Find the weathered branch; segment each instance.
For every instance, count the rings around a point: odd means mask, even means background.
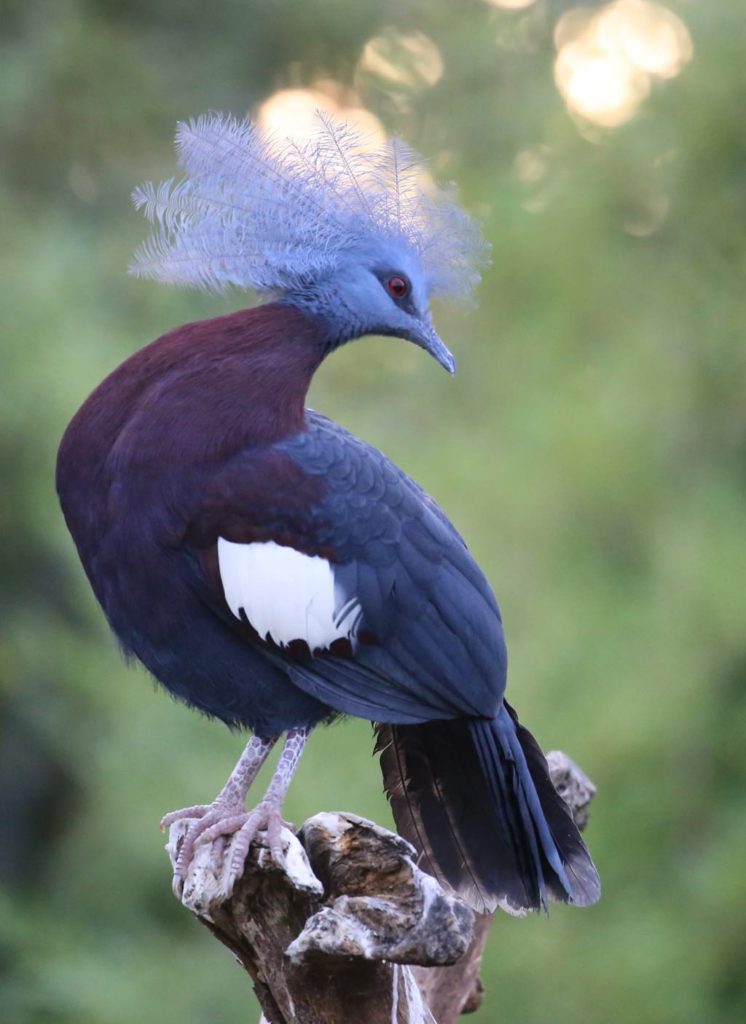
[[[283,833],[284,863],[274,865],[260,836],[252,851],[244,874],[229,897],[222,889],[214,848],[198,846],[180,899],[233,953],[251,977],[266,1020],[272,1024],[345,1024],[354,1019],[362,1024],[453,1024],[461,1014],[475,1010],[481,1002],[480,961],[492,920],[491,915],[475,916],[465,905],[415,866],[415,850],[397,835],[352,814],[322,813],[307,821],[296,837],[287,828]],[[581,828],[586,822],[588,804],[596,789],[565,754],[554,752],[548,755],[553,781],[572,809]],[[184,832],[182,823],[172,826],[167,850],[174,864]],[[227,858],[231,842],[227,839],[223,853]]]

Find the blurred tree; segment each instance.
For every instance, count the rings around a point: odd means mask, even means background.
[[[313,403],[381,447],[432,491],[462,529],[502,600],[511,648],[513,700],[545,745],[567,748],[601,789],[588,835],[605,882],[605,899],[590,912],[556,909],[548,920],[498,921],[484,973],[490,994],[478,1019],[733,1024],[746,1016],[746,872],[743,867],[746,700],[744,512],[746,249],[742,227],[746,210],[742,4],[626,0],[610,15],[602,2],[579,16],[568,2],[317,0],[189,2],[170,0],[5,0],[0,55],[0,209],[7,240],[0,254],[0,344],[4,401],[0,410],[0,570],[0,784],[2,788],[0,950],[4,1018],[19,1024],[251,1020],[244,978],[173,904],[156,824],[164,809],[215,792],[242,741],[158,695],[140,672],[126,671],[87,592],[56,506],[52,483],[55,448],[65,424],[90,389],[129,352],[179,321],[212,315],[251,299],[180,294],[125,278],[124,269],[145,228],[127,205],[133,184],[173,173],[170,141],[175,120],[210,109],[253,110],[283,87],[339,89],[432,156],[435,174],[456,179],[495,248],[476,313],[443,309],[438,325],[462,364],[454,382],[394,340],[364,340],[330,360],[315,388]],[[365,723],[349,723],[316,737],[287,805],[295,819],[336,806],[388,821]],[[662,28],[660,10],[676,15],[691,43],[690,59]],[[667,77],[649,70],[667,45],[681,65]]]

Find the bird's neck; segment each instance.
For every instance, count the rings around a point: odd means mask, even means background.
[[[174,331],[163,349],[175,349],[179,366],[166,385],[172,402],[177,402],[216,441],[221,436],[227,444],[270,443],[303,429],[305,420],[305,401],[312,378],[329,348],[321,321],[307,313],[278,303],[273,303],[210,320],[184,326]]]
[[[243,446],[271,443],[305,428],[305,399],[313,375],[329,347],[321,321],[302,311],[275,303],[180,327],[131,356],[96,389],[70,424],[60,454],[68,453],[80,465],[102,465],[103,461],[134,466],[148,464],[166,468],[172,462],[192,464],[228,457]]]

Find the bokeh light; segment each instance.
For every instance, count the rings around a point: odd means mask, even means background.
[[[518,180],[525,184],[534,184],[544,179],[549,168],[550,148],[544,144],[539,144],[525,149],[518,152],[514,160],[514,171]]]
[[[404,86],[413,91],[421,91],[436,84],[443,74],[443,60],[437,45],[422,32],[402,34],[393,30],[388,30],[382,34],[370,39],[365,45],[358,65],[361,70],[369,72],[391,83]]]
[[[513,175],[522,186],[525,192],[521,205],[524,210],[533,214],[540,213],[547,208],[553,196],[553,188],[550,179],[552,152],[549,146],[542,144],[537,144],[518,151],[513,162]]]
[[[355,87],[367,97],[383,99],[399,113],[405,113],[411,110],[416,99],[429,89],[436,85],[443,75],[444,63],[440,49],[431,38],[422,32],[403,33],[397,29],[387,28],[364,43],[354,74]]]
[[[492,6],[505,9],[516,10],[524,9],[534,4],[536,0],[484,0],[484,2]]]
[[[262,129],[301,143],[310,139],[318,130],[317,112],[321,110],[359,129],[376,145],[385,142],[386,134],[379,119],[362,105],[356,93],[330,78],[315,81],[310,87],[278,90],[261,103],[256,114],[256,121]]]
[[[322,111],[360,131],[368,144],[373,147],[385,145],[389,137],[381,121],[364,106],[358,93],[352,89],[333,79],[317,79],[309,87],[278,90],[261,103],[252,119],[264,130],[282,138],[290,139],[298,143],[308,142],[318,133],[319,125],[317,114]],[[435,182],[426,167],[422,165],[418,169],[418,179],[421,187],[426,191],[435,188]]]
[[[555,64],[555,81],[570,111],[593,124],[605,127],[616,127],[630,120],[649,93],[654,79],[668,79],[677,76],[692,55],[693,49],[690,34],[681,19],[667,8],[647,0],[615,0],[597,12],[585,7],[572,8],[560,18],[555,29],[555,41],[558,52]]]
[[[670,10],[660,5],[641,0],[618,0],[603,11],[598,19],[596,33],[599,44],[608,51],[621,53],[630,64],[651,75],[663,79],[676,77],[693,54],[690,34],[681,19]]]

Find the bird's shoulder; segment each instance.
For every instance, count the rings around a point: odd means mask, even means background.
[[[420,531],[438,539],[441,544],[454,544],[465,550],[464,540],[433,498],[380,450],[321,414],[309,410],[307,418],[307,430],[290,438],[281,446],[310,480],[323,480],[323,493],[319,497],[317,511],[321,536],[333,531],[341,555],[346,550],[352,555],[360,545],[397,540],[401,533],[416,524]]]
[[[465,550],[463,539],[428,493],[378,449],[316,411],[307,410],[305,429],[273,444],[245,447],[217,466],[204,480],[197,506],[190,521],[187,536],[192,545],[205,546],[220,536],[238,542],[272,540],[297,544],[302,550],[333,548],[335,561],[360,554],[360,547],[380,548],[379,555],[416,523],[421,533],[438,539],[440,544],[453,544]]]

